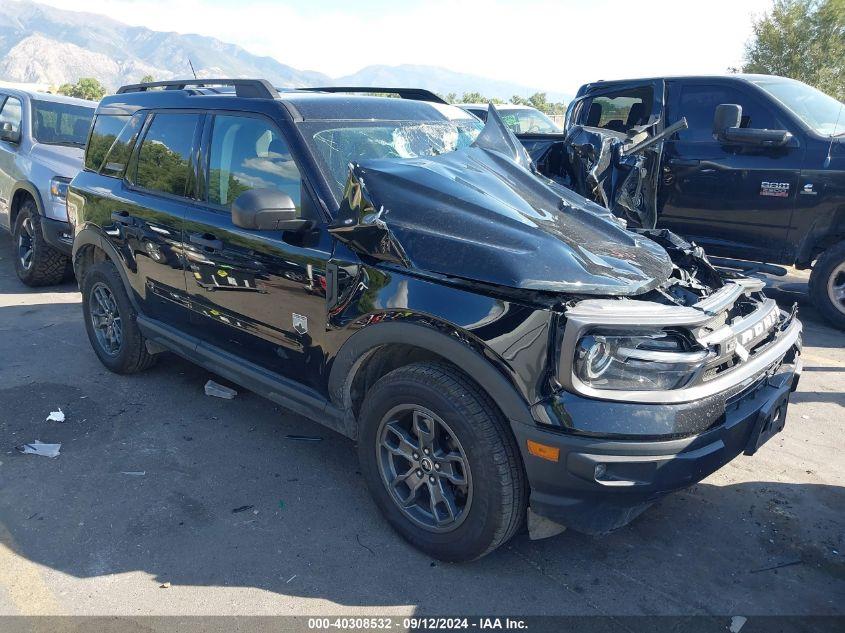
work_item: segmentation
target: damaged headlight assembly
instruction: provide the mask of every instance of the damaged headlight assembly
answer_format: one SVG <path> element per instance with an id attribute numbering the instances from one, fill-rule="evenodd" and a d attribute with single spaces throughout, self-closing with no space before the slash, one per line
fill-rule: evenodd
<path id="1" fill-rule="evenodd" d="M 599 329 L 582 336 L 576 344 L 571 365 L 573 382 L 577 387 L 579 382 L 590 389 L 621 391 L 658 391 L 680 389 L 687 385 L 703 367 L 710 355 L 707 350 L 695 349 L 682 335 L 668 331 L 632 332 Z"/>

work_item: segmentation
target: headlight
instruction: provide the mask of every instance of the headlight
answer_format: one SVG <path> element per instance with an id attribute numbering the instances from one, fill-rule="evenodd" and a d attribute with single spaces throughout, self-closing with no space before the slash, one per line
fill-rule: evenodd
<path id="1" fill-rule="evenodd" d="M 594 332 L 580 338 L 576 346 L 573 367 L 574 377 L 592 389 L 619 390 L 664 390 L 677 389 L 686 385 L 702 367 L 709 355 L 706 350 L 690 350 L 690 345 L 679 335 L 667 332 L 640 333 Z"/>
<path id="2" fill-rule="evenodd" d="M 51 179 L 50 188 L 50 192 L 53 199 L 60 201 L 65 201 L 67 196 L 68 187 L 70 182 L 70 179 L 55 177 Z"/>

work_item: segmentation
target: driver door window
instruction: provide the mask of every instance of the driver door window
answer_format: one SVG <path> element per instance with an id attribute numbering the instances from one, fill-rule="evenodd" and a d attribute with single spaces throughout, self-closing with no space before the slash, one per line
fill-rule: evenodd
<path id="1" fill-rule="evenodd" d="M 687 117 L 688 129 L 679 132 L 678 137 L 680 141 L 700 143 L 704 142 L 711 143 L 715 142 L 713 135 L 713 123 L 716 107 L 721 104 L 739 104 L 742 108 L 741 128 L 772 129 L 787 129 L 771 110 L 756 99 L 732 87 L 712 85 L 687 85 L 682 88 L 677 112 L 673 119 L 678 121 L 682 117 Z"/>
<path id="2" fill-rule="evenodd" d="M 215 116 L 211 138 L 208 175 L 208 201 L 214 205 L 230 209 L 233 201 L 243 192 L 257 188 L 275 188 L 290 196 L 301 214 L 301 176 L 285 141 L 277 130 L 261 119 L 241 116 Z"/>

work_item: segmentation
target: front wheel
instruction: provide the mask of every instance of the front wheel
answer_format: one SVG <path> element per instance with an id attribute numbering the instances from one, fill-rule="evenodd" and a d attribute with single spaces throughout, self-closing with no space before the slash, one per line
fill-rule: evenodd
<path id="1" fill-rule="evenodd" d="M 823 316 L 835 327 L 845 330 L 845 240 L 829 248 L 818 258 L 812 272 L 810 280 L 810 293 L 814 304 Z"/>
<path id="2" fill-rule="evenodd" d="M 359 456 L 364 477 L 377 504 L 389 522 L 407 541 L 435 558 L 456 562 L 480 558 L 510 539 L 522 523 L 527 505 L 527 485 L 519 453 L 510 428 L 487 394 L 452 366 L 436 363 L 414 363 L 391 372 L 379 380 L 367 394 L 360 415 Z"/>
<path id="3" fill-rule="evenodd" d="M 13 237 L 15 253 L 15 268 L 18 278 L 25 284 L 32 287 L 52 285 L 60 283 L 64 278 L 70 260 L 64 254 L 57 250 L 44 240 L 41 227 L 41 219 L 34 201 L 28 198 L 22 205 L 15 222 L 13 230 Z"/>

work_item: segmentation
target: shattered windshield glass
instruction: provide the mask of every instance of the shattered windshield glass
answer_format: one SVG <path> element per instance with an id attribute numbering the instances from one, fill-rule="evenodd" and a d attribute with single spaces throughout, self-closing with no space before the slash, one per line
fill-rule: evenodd
<path id="1" fill-rule="evenodd" d="M 343 122 L 329 121 L 311 125 L 307 135 L 317 156 L 321 161 L 329 182 L 338 200 L 342 197 L 345 184 L 349 174 L 349 164 L 360 160 L 384 158 L 406 159 L 441 155 L 471 145 L 482 129 L 484 124 L 474 118 L 446 121 L 381 121 Z"/>

